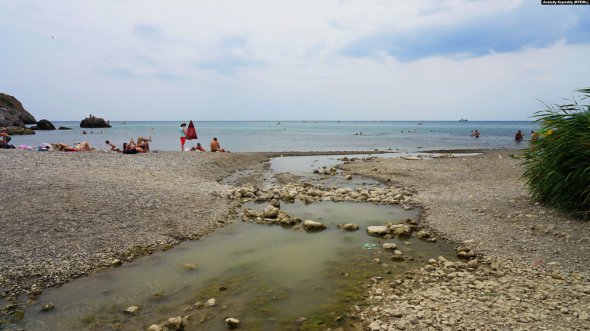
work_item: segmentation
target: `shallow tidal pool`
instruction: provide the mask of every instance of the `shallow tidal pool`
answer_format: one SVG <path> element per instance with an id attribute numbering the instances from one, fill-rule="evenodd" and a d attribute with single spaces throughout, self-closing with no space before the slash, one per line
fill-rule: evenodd
<path id="1" fill-rule="evenodd" d="M 28 308 L 24 319 L 26 330 L 133 330 L 144 329 L 174 316 L 190 315 L 188 330 L 225 330 L 224 317 L 234 317 L 240 320 L 240 330 L 282 330 L 321 329 L 331 326 L 346 326 L 353 321 L 347 320 L 346 314 L 354 304 L 360 303 L 365 291 L 363 283 L 377 276 L 392 279 L 409 268 L 439 255 L 452 255 L 453 251 L 444 244 L 423 242 L 414 238 L 382 240 L 368 236 L 365 230 L 367 225 L 379 225 L 389 222 L 398 222 L 407 217 L 416 218 L 416 213 L 391 206 L 362 203 L 325 201 L 306 205 L 299 202 L 282 204 L 280 209 L 295 217 L 320 221 L 329 227 L 320 233 L 309 233 L 273 226 L 236 222 L 200 240 L 183 243 L 171 250 L 140 258 L 123 266 L 70 282 L 58 288 L 47 289 L 36 304 Z M 407 258 L 404 262 L 391 262 L 392 253 L 381 249 L 382 242 L 394 242 Z M 358 232 L 346 232 L 335 228 L 339 223 L 356 223 L 362 227 Z M 123 310 L 132 305 L 141 308 L 136 316 L 124 314 Z M 51 312 L 40 312 L 41 305 L 52 302 L 56 307 Z M 266 204 L 244 206 L 262 210 Z M 215 306 L 207 306 L 208 299 L 215 299 Z"/>

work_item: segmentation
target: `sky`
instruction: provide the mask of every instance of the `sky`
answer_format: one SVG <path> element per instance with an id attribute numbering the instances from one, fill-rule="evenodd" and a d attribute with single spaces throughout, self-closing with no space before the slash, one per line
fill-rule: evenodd
<path id="1" fill-rule="evenodd" d="M 543 103 L 558 104 L 577 96 L 575 90 L 590 86 L 590 6 L 543 6 L 540 0 L 424 0 L 420 1 L 318 0 L 193 0 L 63 0 L 55 1 L 1 0 L 0 5 L 0 91 L 17 97 L 37 119 L 62 120 L 79 120 L 91 113 L 109 120 L 403 120 L 529 120 L 532 114 L 544 108 Z"/>

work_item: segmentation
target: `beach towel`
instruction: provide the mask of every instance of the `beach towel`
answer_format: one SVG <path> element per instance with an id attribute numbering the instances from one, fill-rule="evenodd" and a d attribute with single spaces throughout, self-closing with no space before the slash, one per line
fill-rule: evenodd
<path id="1" fill-rule="evenodd" d="M 189 123 L 186 133 L 186 139 L 188 140 L 197 139 L 197 133 L 192 120 Z"/>

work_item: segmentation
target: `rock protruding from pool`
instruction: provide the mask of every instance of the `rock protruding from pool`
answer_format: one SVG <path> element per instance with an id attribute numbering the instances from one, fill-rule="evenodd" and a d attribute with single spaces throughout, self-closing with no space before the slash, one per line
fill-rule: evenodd
<path id="1" fill-rule="evenodd" d="M 226 326 L 230 329 L 235 329 L 239 326 L 240 322 L 238 319 L 229 317 L 230 318 L 226 318 L 225 321 Z"/>
<path id="2" fill-rule="evenodd" d="M 273 219 L 277 218 L 278 215 L 280 210 L 272 205 L 268 205 L 263 211 L 263 215 L 265 218 L 269 218 Z"/>
<path id="3" fill-rule="evenodd" d="M 359 226 L 357 224 L 351 223 L 348 223 L 344 224 L 339 224 L 337 227 L 342 230 L 349 231 L 355 231 L 359 230 Z"/>
<path id="4" fill-rule="evenodd" d="M 367 234 L 371 236 L 384 236 L 388 234 L 389 232 L 389 228 L 386 226 L 368 226 L 367 229 Z"/>
<path id="5" fill-rule="evenodd" d="M 310 220 L 305 220 L 303 223 L 303 228 L 308 232 L 315 232 L 322 231 L 326 229 L 326 226 L 322 223 L 316 221 Z"/>

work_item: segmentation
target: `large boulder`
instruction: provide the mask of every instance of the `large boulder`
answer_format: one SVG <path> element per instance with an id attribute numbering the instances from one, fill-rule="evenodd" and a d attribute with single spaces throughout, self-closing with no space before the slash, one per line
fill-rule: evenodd
<path id="1" fill-rule="evenodd" d="M 45 119 L 41 119 L 43 120 L 38 121 L 36 126 L 31 128 L 34 130 L 54 130 L 56 129 L 54 125 L 49 121 Z"/>
<path id="2" fill-rule="evenodd" d="M 109 123 L 107 122 L 102 118 L 94 117 L 95 116 L 87 118 L 86 118 L 81 121 L 80 126 L 82 128 L 107 128 L 111 127 Z"/>
<path id="3" fill-rule="evenodd" d="M 0 92 L 0 127 L 5 127 L 14 126 L 24 128 L 26 124 L 35 124 L 36 122 L 35 118 L 27 111 L 25 110 L 20 101 L 19 101 L 14 97 Z"/>

